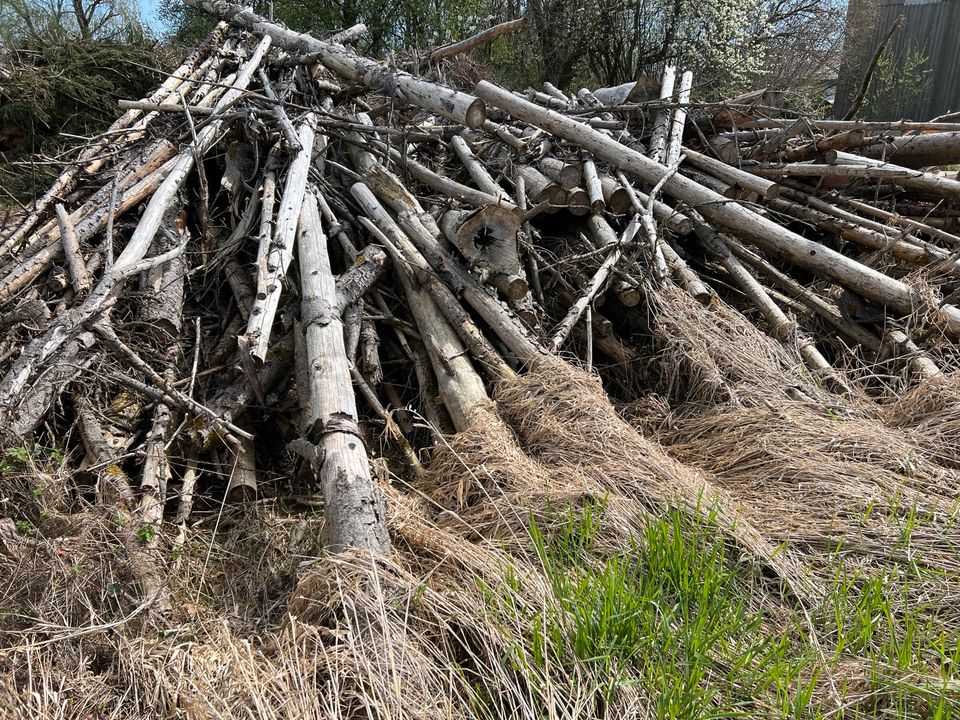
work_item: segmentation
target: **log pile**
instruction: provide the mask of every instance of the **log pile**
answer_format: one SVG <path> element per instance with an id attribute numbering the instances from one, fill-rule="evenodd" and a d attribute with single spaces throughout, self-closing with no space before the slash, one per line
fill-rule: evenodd
<path id="1" fill-rule="evenodd" d="M 142 602 L 171 613 L 164 546 L 181 544 L 187 531 L 264 496 L 324 506 L 324 545 L 331 554 L 457 553 L 468 567 L 485 539 L 511 538 L 535 514 L 588 497 L 606 498 L 608 513 L 628 528 L 661 504 L 677 504 L 693 515 L 715 506 L 719 528 L 806 601 L 820 597 L 822 577 L 804 571 L 805 552 L 836 531 L 824 520 L 809 537 L 755 493 L 757 478 L 723 480 L 732 471 L 698 442 L 704 432 L 738 450 L 746 440 L 720 421 L 720 408 L 748 408 L 760 435 L 778 423 L 776 408 L 791 402 L 798 428 L 825 408 L 888 433 L 849 427 L 853 445 L 918 451 L 920 494 L 933 513 L 947 500 L 931 490 L 951 485 L 955 465 L 899 427 L 914 427 L 909 409 L 889 410 L 889 399 L 913 388 L 951 408 L 960 285 L 960 180 L 928 166 L 960 161 L 960 134 L 951 123 L 871 123 L 782 118 L 766 93 L 715 104 L 690 102 L 692 75 L 667 67 L 659 100 L 636 98 L 632 85 L 567 94 L 553 87 L 514 93 L 486 80 L 462 90 L 445 81 L 469 40 L 405 64 L 384 64 L 359 55 L 348 45 L 365 31 L 360 25 L 323 40 L 294 32 L 223 0 L 190 0 L 221 22 L 150 97 L 130 102 L 111 129 L 89 144 L 27 216 L 2 235 L 0 423 L 10 445 L 58 447 L 71 471 L 58 492 L 123 519 L 121 538 Z M 321 579 L 311 575 L 290 607 L 308 614 L 302 600 Z M 775 550 L 787 538 L 809 543 L 795 554 Z"/>

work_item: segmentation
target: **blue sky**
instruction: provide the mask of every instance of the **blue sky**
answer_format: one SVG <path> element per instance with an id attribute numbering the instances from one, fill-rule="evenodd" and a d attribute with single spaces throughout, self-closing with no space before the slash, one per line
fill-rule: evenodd
<path id="1" fill-rule="evenodd" d="M 164 27 L 158 16 L 159 4 L 159 0 L 139 0 L 140 9 L 143 19 L 150 27 L 159 32 L 163 30 Z"/>

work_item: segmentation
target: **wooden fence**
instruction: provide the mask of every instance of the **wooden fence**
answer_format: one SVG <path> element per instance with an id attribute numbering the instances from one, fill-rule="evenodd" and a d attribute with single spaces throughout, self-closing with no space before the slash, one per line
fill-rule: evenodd
<path id="1" fill-rule="evenodd" d="M 887 69 L 883 76 L 874 78 L 874 101 L 863 110 L 866 117 L 892 113 L 911 119 L 928 119 L 941 114 L 960 110 L 960 0 L 897 0 L 893 2 L 870 0 L 852 0 L 848 19 L 859 13 L 857 57 L 851 57 L 849 34 L 845 59 L 839 80 L 835 114 L 842 115 L 850 106 L 861 82 L 866 62 L 894 24 L 902 17 L 902 26 L 892 36 L 884 55 L 888 63 L 892 60 L 895 66 Z"/>

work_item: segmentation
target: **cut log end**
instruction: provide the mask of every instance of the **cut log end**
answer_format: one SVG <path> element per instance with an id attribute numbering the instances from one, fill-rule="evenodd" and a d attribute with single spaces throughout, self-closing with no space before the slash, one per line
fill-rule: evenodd
<path id="1" fill-rule="evenodd" d="M 487 117 L 487 107 L 485 102 L 479 99 L 475 99 L 467 108 L 464 114 L 464 124 L 467 128 L 476 129 L 482 127 Z"/>

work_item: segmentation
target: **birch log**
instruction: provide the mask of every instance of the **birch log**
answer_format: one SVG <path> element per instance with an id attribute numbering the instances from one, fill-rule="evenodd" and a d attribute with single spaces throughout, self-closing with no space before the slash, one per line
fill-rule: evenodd
<path id="1" fill-rule="evenodd" d="M 689 103 L 692 86 L 693 76 L 692 71 L 685 71 L 682 76 L 678 93 L 678 106 L 674 109 L 672 121 L 667 139 L 663 160 L 664 165 L 671 167 L 677 163 L 680 157 L 687 112 L 685 105 Z"/>
<path id="2" fill-rule="evenodd" d="M 263 263 L 259 268 L 255 300 L 248 322 L 245 335 L 250 344 L 252 356 L 264 363 L 268 351 L 272 327 L 279 304 L 285 276 L 292 260 L 298 219 L 305 192 L 316 128 L 316 116 L 310 112 L 299 126 L 298 137 L 301 149 L 294 158 L 288 171 L 272 237 L 265 256 L 261 254 Z"/>
<path id="3" fill-rule="evenodd" d="M 667 137 L 670 131 L 671 113 L 669 108 L 663 107 L 657 111 L 649 145 L 649 158 L 658 164 L 663 161 Z M 672 65 L 667 65 L 664 70 L 660 96 L 661 101 L 669 100 L 673 96 L 676 73 L 676 68 Z"/>

